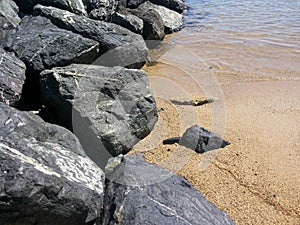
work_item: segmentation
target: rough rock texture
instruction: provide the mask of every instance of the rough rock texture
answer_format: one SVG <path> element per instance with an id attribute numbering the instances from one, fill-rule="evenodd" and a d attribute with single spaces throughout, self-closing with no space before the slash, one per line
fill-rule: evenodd
<path id="1" fill-rule="evenodd" d="M 25 81 L 25 73 L 26 67 L 24 63 L 13 54 L 15 53 L 4 51 L 0 46 L 0 102 L 3 102 L 9 105 L 13 105 L 13 106 L 17 105 L 18 101 L 20 100 L 22 91 L 23 85 Z"/>
<path id="2" fill-rule="evenodd" d="M 183 2 L 182 0 L 150 0 L 150 2 L 152 2 L 154 4 L 163 6 L 171 10 L 175 11 L 179 13 L 183 13 L 183 11 L 187 9 L 187 7 Z"/>
<path id="3" fill-rule="evenodd" d="M 104 203 L 104 215 L 103 224 L 127 224 L 136 225 L 140 224 L 151 225 L 155 224 L 174 225 L 184 225 L 188 224 L 193 225 L 221 225 L 234 224 L 227 214 L 205 199 L 201 193 L 193 187 L 184 179 L 154 164 L 148 164 L 142 159 L 134 155 L 129 155 L 122 158 L 121 163 L 111 173 L 111 167 L 106 187 Z M 114 165 L 118 164 L 118 159 L 112 162 Z"/>
<path id="4" fill-rule="evenodd" d="M 14 0 L 17 4 L 22 12 L 27 13 L 32 13 L 32 10 L 35 5 L 39 4 L 47 6 L 51 6 L 62 9 L 67 10 L 74 13 L 81 15 L 87 15 L 87 12 L 84 5 L 82 0 Z"/>
<path id="5" fill-rule="evenodd" d="M 61 127 L 43 122 L 39 117 L 31 113 L 19 111 L 0 102 L 0 191 L 1 195 L 0 200 L 0 224 L 33 225 L 84 224 L 84 222 L 94 221 L 100 218 L 103 200 L 104 173 L 95 163 L 85 156 L 77 138 L 69 131 Z"/>
<path id="6" fill-rule="evenodd" d="M 148 54 L 148 50 L 142 37 L 118 25 L 90 19 L 83 16 L 79 16 L 72 13 L 51 7 L 35 6 L 35 13 L 49 18 L 56 25 L 61 28 L 71 30 L 72 32 L 80 34 L 88 38 L 98 41 L 100 45 L 100 53 L 102 54 L 95 63 L 98 65 L 111 66 L 125 66 L 139 68 L 143 66 L 146 60 Z"/>
<path id="7" fill-rule="evenodd" d="M 143 20 L 136 16 L 128 14 L 129 15 L 124 15 L 120 13 L 117 12 L 112 15 L 111 22 L 119 25 L 128 29 L 133 32 L 138 34 L 142 34 L 144 25 Z"/>
<path id="8" fill-rule="evenodd" d="M 139 8 L 140 9 L 145 11 L 149 11 L 151 9 L 155 11 L 159 14 L 162 19 L 165 28 L 164 30 L 166 34 L 168 34 L 174 32 L 175 32 L 181 29 L 183 25 L 183 17 L 182 15 L 163 6 L 157 5 L 152 3 L 148 1 L 146 1 L 146 2 L 140 5 Z"/>
<path id="9" fill-rule="evenodd" d="M 82 37 L 81 35 L 75 34 L 69 31 L 63 30 L 58 28 L 54 25 L 46 18 L 38 16 L 40 17 L 26 17 L 23 19 L 18 27 L 10 31 L 2 41 L 1 44 L 5 50 L 14 51 L 17 57 L 21 59 L 26 65 L 30 72 L 38 73 L 43 70 L 57 66 L 64 66 L 74 62 L 83 63 L 92 63 L 99 51 L 99 45 L 96 41 Z"/>
<path id="10" fill-rule="evenodd" d="M 194 125 L 186 130 L 180 139 L 179 144 L 192 149 L 196 151 L 197 152 L 202 153 L 211 150 L 215 149 L 222 148 L 230 144 L 229 142 L 225 141 L 212 132 L 209 131 L 197 125 Z"/>
<path id="11" fill-rule="evenodd" d="M 92 10 L 104 7 L 107 8 L 111 9 L 115 9 L 118 4 L 119 3 L 115 0 L 83 0 L 83 1 L 86 6 L 88 10 L 88 11 L 92 11 Z"/>
<path id="12" fill-rule="evenodd" d="M 146 40 L 163 40 L 164 36 L 165 36 L 164 29 L 164 25 L 162 19 L 158 13 L 152 9 L 146 10 L 147 11 L 140 9 L 134 9 L 128 10 L 130 9 L 126 10 L 122 10 L 121 13 L 125 15 L 132 14 L 142 19 L 144 24 L 143 31 L 143 38 Z"/>
<path id="13" fill-rule="evenodd" d="M 148 77 L 146 73 L 140 70 L 127 69 L 120 67 L 104 67 L 92 65 L 84 65 L 74 64 L 67 67 L 43 71 L 40 78 L 43 103 L 55 112 L 65 126 L 72 130 L 79 139 L 89 157 L 102 167 L 104 167 L 108 158 L 122 153 L 126 153 L 141 139 L 148 135 L 157 120 L 156 104 L 149 87 Z"/>
<path id="14" fill-rule="evenodd" d="M 127 7 L 130 8 L 136 8 L 141 4 L 145 2 L 147 0 L 127 0 Z"/>
<path id="15" fill-rule="evenodd" d="M 108 9 L 104 7 L 103 7 L 96 9 L 92 10 L 89 14 L 89 18 L 102 21 L 110 22 L 111 20 L 111 14 L 112 14 L 111 10 Z"/>
<path id="16" fill-rule="evenodd" d="M 84 0 L 85 5 L 86 4 L 90 18 L 105 21 L 110 22 L 111 20 L 111 15 L 116 11 L 118 4 L 119 3 L 115 0 Z"/>
<path id="17" fill-rule="evenodd" d="M 17 5 L 11 0 L 3 0 L 1 1 L 0 2 L 0 39 L 2 39 L 6 34 L 9 30 L 14 28 L 19 24 L 20 20 L 18 13 L 19 11 Z"/>

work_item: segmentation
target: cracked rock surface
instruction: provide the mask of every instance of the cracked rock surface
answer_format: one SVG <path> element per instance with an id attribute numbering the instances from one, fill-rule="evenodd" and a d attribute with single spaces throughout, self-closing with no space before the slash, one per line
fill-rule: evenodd
<path id="1" fill-rule="evenodd" d="M 34 14 L 43 16 L 49 18 L 54 24 L 63 29 L 69 30 L 75 33 L 80 34 L 85 37 L 96 41 L 99 43 L 101 56 L 93 63 L 97 65 L 110 66 L 121 66 L 133 68 L 141 68 L 145 62 L 148 54 L 148 50 L 142 37 L 118 25 L 101 21 L 90 19 L 86 17 L 77 15 L 69 12 L 52 7 L 46 7 L 39 5 L 34 8 Z"/>
<path id="2" fill-rule="evenodd" d="M 160 168 L 158 165 L 146 163 L 143 159 L 135 155 L 129 155 L 122 158 L 120 164 L 109 174 L 104 203 L 104 224 L 130 224 L 134 225 L 141 224 L 162 224 L 171 225 L 176 224 L 189 225 L 201 225 L 210 224 L 219 225 L 234 224 L 228 215 L 206 199 L 199 191 L 194 188 L 184 179 L 174 174 L 167 170 Z M 112 163 L 115 164 L 114 160 Z"/>
<path id="3" fill-rule="evenodd" d="M 2 39 L 6 34 L 9 30 L 15 28 L 19 23 L 21 19 L 18 17 L 19 10 L 17 6 L 14 1 L 10 0 L 6 0 L 4 1 L 0 1 L 0 39 Z"/>
<path id="4" fill-rule="evenodd" d="M 178 31 L 182 28 L 183 24 L 182 17 L 183 19 L 183 15 L 180 14 L 163 6 L 154 4 L 148 1 L 146 1 L 138 7 L 141 10 L 146 11 L 153 10 L 159 14 L 159 15 L 162 19 L 164 26 L 164 32 L 167 34 Z"/>
<path id="5" fill-rule="evenodd" d="M 17 4 L 22 12 L 27 13 L 32 13 L 32 10 L 35 5 L 40 4 L 47 6 L 51 6 L 70 11 L 80 15 L 87 15 L 87 12 L 83 1 L 81 0 L 14 0 Z M 84 1 L 89 1 L 87 0 L 86 0 Z"/>
<path id="6" fill-rule="evenodd" d="M 24 63 L 13 54 L 15 53 L 4 51 L 0 46 L 0 102 L 3 102 L 9 105 L 16 105 L 20 99 L 24 82 L 25 82 L 25 73 L 26 67 Z"/>
<path id="7" fill-rule="evenodd" d="M 91 63 L 95 58 L 98 55 L 99 45 L 96 41 L 82 37 L 81 35 L 75 34 L 72 32 L 60 29 L 51 23 L 49 19 L 42 17 L 31 17 L 24 17 L 19 26 L 9 32 L 6 36 L 0 43 L 4 48 L 6 50 L 15 52 L 16 56 L 22 60 L 26 65 L 29 72 L 38 73 L 45 69 L 48 69 L 57 66 L 64 66 L 74 62 L 81 63 Z"/>
<path id="8" fill-rule="evenodd" d="M 45 122 L 37 116 L 28 112 L 21 112 L 0 102 L 0 194 L 0 224 L 14 224 L 19 225 L 36 224 L 40 225 L 45 224 L 81 224 L 99 219 L 102 206 L 103 195 L 104 175 L 103 171 L 92 161 L 86 157 L 78 140 L 72 133 L 65 129 Z"/>
<path id="9" fill-rule="evenodd" d="M 60 120 L 64 126 L 72 130 L 80 140 L 87 154 L 99 165 L 104 167 L 108 158 L 122 153 L 125 154 L 140 140 L 149 134 L 157 120 L 156 104 L 153 96 L 150 90 L 148 78 L 146 73 L 140 70 L 132 69 L 126 69 L 122 67 L 104 67 L 92 65 L 74 64 L 66 67 L 42 71 L 40 79 L 43 104 L 53 111 Z"/>

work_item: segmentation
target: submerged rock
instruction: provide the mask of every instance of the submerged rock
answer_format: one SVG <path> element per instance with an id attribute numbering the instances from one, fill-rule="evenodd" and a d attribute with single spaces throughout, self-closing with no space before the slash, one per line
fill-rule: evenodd
<path id="1" fill-rule="evenodd" d="M 0 191 L 1 195 L 0 202 L 0 224 L 11 224 L 22 225 L 45 224 L 54 225 L 73 224 L 78 225 L 98 220 L 100 219 L 103 202 L 104 174 L 100 168 L 86 156 L 81 147 L 77 138 L 69 131 L 61 127 L 47 123 L 32 113 L 19 111 L 0 102 Z"/>
<path id="2" fill-rule="evenodd" d="M 113 161 L 111 166 L 107 166 L 109 169 L 109 176 L 107 182 L 104 201 L 104 213 L 103 224 L 111 224 L 134 225 L 143 224 L 147 225 L 154 224 L 162 224 L 171 225 L 175 224 L 212 225 L 224 225 L 235 224 L 228 215 L 206 199 L 203 195 L 184 179 L 154 164 L 147 163 L 142 159 L 134 155 L 129 155 Z M 116 168 L 112 169 L 113 165 Z"/>
<path id="3" fill-rule="evenodd" d="M 203 153 L 207 151 L 214 150 L 214 149 L 223 148 L 226 146 L 230 144 L 230 143 L 224 140 L 212 132 L 209 131 L 197 125 L 194 125 L 186 130 L 182 137 L 176 137 L 164 140 L 163 143 L 166 144 L 171 144 L 178 143 L 181 145 L 196 151 L 196 152 Z"/>
<path id="4" fill-rule="evenodd" d="M 26 67 L 24 63 L 13 54 L 15 53 L 4 51 L 0 46 L 0 102 L 3 102 L 9 105 L 16 106 L 19 101 L 21 97 L 24 82 L 26 77 L 25 74 Z"/>
<path id="5" fill-rule="evenodd" d="M 0 2 L 0 40 L 4 37 L 9 30 L 15 28 L 19 23 L 21 19 L 18 17 L 19 10 L 17 6 L 14 1 L 10 0 L 3 0 L 1 1 Z"/>
<path id="6" fill-rule="evenodd" d="M 63 29 L 66 29 L 99 42 L 101 55 L 94 64 L 106 66 L 127 66 L 133 68 L 141 68 L 147 60 L 148 50 L 142 37 L 118 25 L 101 21 L 94 20 L 65 11 L 51 7 L 46 7 L 39 5 L 34 8 L 34 14 L 42 15 L 50 19 L 54 24 Z"/>
<path id="7" fill-rule="evenodd" d="M 148 78 L 146 73 L 140 70 L 127 69 L 120 67 L 104 67 L 92 65 L 82 65 L 74 64 L 67 67 L 48 70 L 42 72 L 40 78 L 43 105 L 44 104 L 53 111 L 64 125 L 73 131 L 80 140 L 85 150 L 89 157 L 102 167 L 104 167 L 108 158 L 122 153 L 126 153 L 141 139 L 149 134 L 157 120 L 156 104 L 153 96 L 150 90 Z"/>
<path id="8" fill-rule="evenodd" d="M 167 34 L 178 31 L 182 28 L 183 24 L 183 17 L 182 15 L 163 6 L 157 5 L 152 3 L 148 1 L 146 1 L 146 2 L 140 5 L 139 8 L 141 10 L 146 11 L 153 10 L 159 14 L 162 19 L 164 26 L 164 32 Z"/>
<path id="9" fill-rule="evenodd" d="M 51 23 L 49 19 L 40 16 L 36 17 L 24 17 L 19 26 L 13 30 L 11 30 L 1 42 L 1 45 L 7 50 L 15 52 L 16 56 L 22 60 L 26 65 L 30 73 L 38 73 L 43 70 L 58 66 L 64 66 L 74 62 L 83 63 L 92 63 L 95 58 L 98 54 L 99 49 L 99 45 L 96 41 L 82 37 L 81 35 L 75 34 L 72 32 L 60 29 Z"/>

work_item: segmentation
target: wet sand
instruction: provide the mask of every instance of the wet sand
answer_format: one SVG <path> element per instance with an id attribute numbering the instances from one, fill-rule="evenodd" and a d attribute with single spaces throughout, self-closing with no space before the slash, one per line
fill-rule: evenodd
<path id="1" fill-rule="evenodd" d="M 212 202 L 229 214 L 236 224 L 300 224 L 300 128 L 300 80 L 298 75 L 285 78 L 258 76 L 251 73 L 233 71 L 218 67 L 215 63 L 204 62 L 196 64 L 199 60 L 192 57 L 187 58 L 182 48 L 174 52 L 171 46 L 171 53 L 167 57 L 162 57 L 157 65 L 143 68 L 148 74 L 157 103 L 159 111 L 159 120 L 153 132 L 145 139 L 135 146 L 134 152 L 144 152 L 147 160 L 169 169 L 184 177 L 205 195 Z M 199 154 L 178 145 L 162 145 L 162 139 L 181 135 L 190 125 L 198 124 L 221 135 L 232 144 L 222 149 L 213 151 L 203 154 Z M 215 98 L 214 103 L 196 107 L 192 106 L 180 106 L 172 104 L 171 99 L 182 100 L 200 99 Z M 190 70 L 183 69 L 187 63 Z M 215 80 L 205 79 L 213 76 Z M 176 59 L 177 54 L 183 58 Z"/>

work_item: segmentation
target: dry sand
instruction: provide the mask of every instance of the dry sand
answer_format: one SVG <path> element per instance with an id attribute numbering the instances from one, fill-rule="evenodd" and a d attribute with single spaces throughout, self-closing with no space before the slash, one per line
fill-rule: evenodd
<path id="1" fill-rule="evenodd" d="M 223 74 L 211 65 L 204 65 L 212 74 L 216 75 L 219 86 L 215 89 L 221 89 L 223 99 L 218 99 L 213 103 L 197 107 L 191 106 L 178 106 L 171 103 L 169 99 L 185 100 L 208 97 L 209 90 L 204 87 L 217 85 L 210 82 L 201 85 L 193 83 L 192 74 L 188 75 L 179 68 L 161 62 L 154 66 L 144 68 L 148 73 L 159 111 L 159 120 L 153 132 L 145 139 L 138 144 L 132 152 L 144 152 L 147 160 L 172 170 L 186 179 L 199 190 L 212 202 L 229 214 L 236 224 L 300 224 L 300 149 L 300 79 L 293 79 L 284 81 L 276 79 L 260 79 L 259 77 L 248 79 L 244 76 L 236 76 L 232 74 Z M 185 129 L 194 124 L 198 124 L 220 134 L 232 144 L 223 149 L 201 154 L 177 145 L 162 145 L 162 139 L 177 136 L 183 133 Z M 218 121 L 218 115 L 220 120 L 220 126 L 215 126 Z M 224 119 L 227 124 L 221 124 Z"/>

